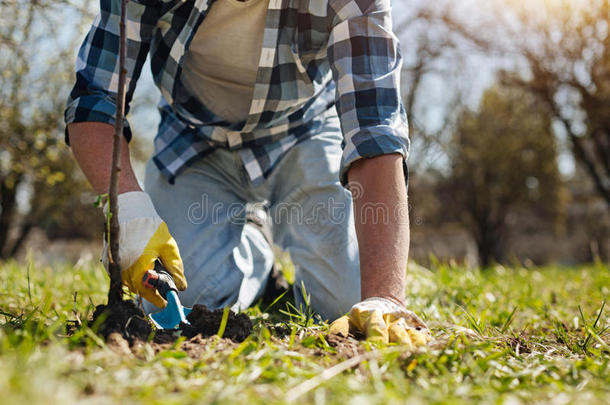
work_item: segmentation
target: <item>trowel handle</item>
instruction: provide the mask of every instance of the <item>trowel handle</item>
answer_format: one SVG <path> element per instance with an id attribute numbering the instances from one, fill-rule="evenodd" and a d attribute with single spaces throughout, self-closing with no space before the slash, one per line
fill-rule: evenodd
<path id="1" fill-rule="evenodd" d="M 172 290 L 178 291 L 174 281 L 172 277 L 165 269 L 162 263 L 158 259 L 155 263 L 154 270 L 148 270 L 144 275 L 142 281 L 145 287 L 150 288 L 156 288 L 157 290 L 164 299 L 166 299 L 167 293 Z"/>

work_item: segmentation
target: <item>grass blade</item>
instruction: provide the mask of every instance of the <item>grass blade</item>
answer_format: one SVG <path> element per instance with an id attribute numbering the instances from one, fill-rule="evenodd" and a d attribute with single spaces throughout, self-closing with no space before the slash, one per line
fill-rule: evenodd
<path id="1" fill-rule="evenodd" d="M 225 331 L 229 315 L 230 310 L 229 306 L 225 307 L 223 311 L 223 315 L 219 329 L 217 334 L 219 338 L 222 338 Z"/>
<path id="2" fill-rule="evenodd" d="M 286 290 L 273 301 L 270 305 L 265 308 L 263 312 L 267 312 L 279 301 L 290 291 L 288 290 Z"/>
<path id="3" fill-rule="evenodd" d="M 505 332 L 508 328 L 514 319 L 514 315 L 516 314 L 518 307 L 519 306 L 515 306 L 501 329 L 501 333 L 505 333 Z"/>

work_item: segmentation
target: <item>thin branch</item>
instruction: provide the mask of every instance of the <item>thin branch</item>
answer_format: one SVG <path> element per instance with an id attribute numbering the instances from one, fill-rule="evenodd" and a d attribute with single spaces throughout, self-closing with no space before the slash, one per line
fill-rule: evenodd
<path id="1" fill-rule="evenodd" d="M 118 219 L 118 201 L 117 203 L 119 177 L 121 169 L 120 161 L 121 145 L 124 126 L 125 94 L 126 71 L 125 64 L 127 43 L 125 22 L 126 18 L 126 8 L 127 0 L 121 0 L 120 32 L 119 65 L 119 75 L 117 97 L 117 107 L 116 114 L 111 173 L 109 187 L 109 209 L 110 221 L 108 258 L 110 278 L 110 287 L 108 297 L 108 304 L 111 305 L 122 300 L 122 287 L 120 266 L 119 245 L 119 237 L 120 227 Z"/>

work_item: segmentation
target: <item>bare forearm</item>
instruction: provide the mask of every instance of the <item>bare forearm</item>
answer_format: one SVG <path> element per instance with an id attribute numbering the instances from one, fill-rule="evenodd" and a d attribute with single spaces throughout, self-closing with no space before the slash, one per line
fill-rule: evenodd
<path id="1" fill-rule="evenodd" d="M 350 170 L 348 175 L 351 188 L 358 187 L 357 191 L 353 188 L 355 221 L 360 253 L 361 279 L 361 289 L 362 299 L 376 296 L 388 298 L 403 304 L 405 293 L 405 275 L 408 257 L 409 239 L 408 206 L 406 188 L 402 164 L 402 155 L 392 154 L 369 159 L 363 159 L 355 163 Z"/>
<path id="2" fill-rule="evenodd" d="M 97 193 L 102 194 L 108 192 L 112 155 L 114 127 L 108 124 L 95 122 L 71 123 L 68 128 L 70 143 L 76 159 L 83 172 Z M 123 138 L 121 153 L 121 170 L 119 180 L 119 194 L 131 191 L 142 191 L 131 166 L 127 142 Z"/>

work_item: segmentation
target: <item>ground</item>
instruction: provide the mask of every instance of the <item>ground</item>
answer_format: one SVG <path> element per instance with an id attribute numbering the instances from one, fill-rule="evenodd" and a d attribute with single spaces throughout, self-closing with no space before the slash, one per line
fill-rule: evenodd
<path id="1" fill-rule="evenodd" d="M 248 311 L 254 325 L 254 333 L 241 344 L 216 337 L 163 344 L 144 343 L 129 348 L 125 341 L 104 343 L 90 328 L 82 327 L 68 334 L 77 319 L 89 319 L 95 306 L 104 302 L 108 281 L 98 263 L 57 266 L 9 263 L 0 264 L 0 390 L 3 403 L 108 403 L 112 401 L 158 403 L 290 403 L 445 403 L 449 404 L 498 403 L 610 404 L 610 308 L 601 309 L 610 293 L 610 272 L 607 265 L 600 264 L 571 268 L 551 267 L 534 269 L 498 267 L 483 271 L 438 264 L 429 269 L 411 264 L 408 273 L 408 304 L 430 324 L 435 340 L 427 351 L 409 353 L 396 346 L 377 348 L 351 340 L 342 340 L 326 336 L 328 325 L 313 323 L 305 310 L 301 315 L 281 301 L 267 311 L 260 305 Z"/>

